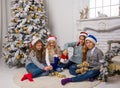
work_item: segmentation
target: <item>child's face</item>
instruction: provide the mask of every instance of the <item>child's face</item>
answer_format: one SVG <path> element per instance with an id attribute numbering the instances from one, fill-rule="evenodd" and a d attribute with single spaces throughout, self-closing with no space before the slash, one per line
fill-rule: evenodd
<path id="1" fill-rule="evenodd" d="M 49 43 L 50 46 L 55 46 L 55 41 L 54 40 L 50 40 Z"/>
<path id="2" fill-rule="evenodd" d="M 85 42 L 85 37 L 84 36 L 80 36 L 79 39 L 80 44 L 83 45 Z"/>
<path id="3" fill-rule="evenodd" d="M 95 44 L 92 42 L 88 40 L 86 42 L 86 47 L 87 45 L 88 49 L 90 49 L 94 48 Z"/>
<path id="4" fill-rule="evenodd" d="M 36 48 L 37 50 L 41 50 L 42 48 L 42 43 L 40 42 L 36 44 Z"/>

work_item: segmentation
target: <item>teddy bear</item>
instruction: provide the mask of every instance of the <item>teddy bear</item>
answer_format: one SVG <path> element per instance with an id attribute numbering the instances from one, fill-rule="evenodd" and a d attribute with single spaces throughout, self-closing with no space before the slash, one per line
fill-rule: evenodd
<path id="1" fill-rule="evenodd" d="M 83 61 L 82 63 L 77 65 L 78 70 L 77 68 L 76 71 L 77 74 L 82 74 L 89 70 L 89 63 L 87 61 Z"/>

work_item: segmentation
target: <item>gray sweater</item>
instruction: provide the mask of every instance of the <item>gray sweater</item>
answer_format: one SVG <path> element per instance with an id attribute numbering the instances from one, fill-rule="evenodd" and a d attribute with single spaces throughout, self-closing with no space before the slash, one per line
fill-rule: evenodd
<path id="1" fill-rule="evenodd" d="M 93 69 L 100 69 L 100 64 L 101 66 L 100 62 L 100 58 L 101 60 L 103 56 L 103 52 L 99 49 L 96 47 L 94 47 L 94 51 L 90 50 L 88 50 L 87 55 L 87 60 L 90 65 L 90 67 L 93 67 Z"/>
<path id="2" fill-rule="evenodd" d="M 68 49 L 68 47 L 72 47 L 73 49 L 73 54 L 71 58 L 69 60 L 77 64 L 83 63 L 82 62 L 82 56 L 83 58 L 82 53 L 82 46 L 81 45 L 77 46 L 77 42 L 73 42 L 71 43 L 67 43 L 64 45 L 64 49 Z"/>
<path id="3" fill-rule="evenodd" d="M 37 59 L 34 51 L 31 51 L 29 55 L 26 60 L 25 66 L 26 66 L 31 63 L 33 63 L 38 67 L 41 69 L 44 69 L 45 66 L 43 64 L 46 62 L 44 61 L 38 61 L 38 59 Z"/>

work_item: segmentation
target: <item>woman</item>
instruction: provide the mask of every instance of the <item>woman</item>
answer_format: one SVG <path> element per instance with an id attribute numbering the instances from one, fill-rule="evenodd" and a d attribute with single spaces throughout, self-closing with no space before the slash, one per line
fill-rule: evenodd
<path id="1" fill-rule="evenodd" d="M 67 55 L 68 51 L 68 49 L 67 51 L 68 47 L 72 47 L 73 49 L 73 54 L 70 58 L 68 62 L 69 63 L 64 64 L 60 63 L 60 66 L 64 68 L 68 68 L 70 73 L 70 74 L 75 75 L 76 75 L 76 72 L 75 72 L 77 64 L 79 64 L 83 62 L 85 59 L 86 61 L 86 55 L 87 49 L 85 45 L 85 40 L 88 35 L 86 32 L 80 32 L 79 38 L 78 42 L 74 42 L 68 43 L 65 44 L 63 54 L 66 55 Z"/>

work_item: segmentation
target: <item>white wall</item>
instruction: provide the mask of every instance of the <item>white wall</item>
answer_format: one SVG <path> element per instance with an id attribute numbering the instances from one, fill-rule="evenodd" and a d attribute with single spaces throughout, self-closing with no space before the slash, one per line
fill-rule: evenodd
<path id="1" fill-rule="evenodd" d="M 58 42 L 60 46 L 64 46 L 62 45 L 66 42 L 69 42 L 74 40 L 74 35 L 73 20 L 73 0 L 48 0 L 47 4 L 48 6 L 47 10 L 48 8 L 49 27 L 50 29 L 52 34 L 56 36 L 57 36 Z"/>
<path id="2" fill-rule="evenodd" d="M 77 30 L 76 32 L 77 28 L 76 21 L 80 19 L 79 16 L 80 9 L 83 9 L 83 7 L 86 7 L 88 3 L 88 0 L 46 0 L 46 4 L 47 8 L 46 6 L 48 12 L 49 26 L 50 29 L 52 34 L 57 36 L 59 45 L 62 46 L 67 42 L 77 41 L 76 40 L 78 39 L 76 35 L 77 35 Z"/>

